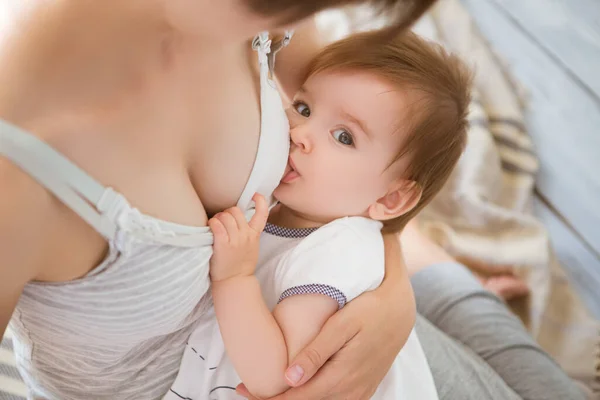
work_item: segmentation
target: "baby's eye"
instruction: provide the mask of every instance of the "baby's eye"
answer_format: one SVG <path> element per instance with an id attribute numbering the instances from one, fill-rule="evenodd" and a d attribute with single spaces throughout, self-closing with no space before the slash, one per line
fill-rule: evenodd
<path id="1" fill-rule="evenodd" d="M 344 145 L 349 146 L 353 146 L 354 144 L 353 138 L 351 134 L 345 130 L 341 129 L 337 129 L 332 132 L 333 137 L 339 142 Z"/>
<path id="2" fill-rule="evenodd" d="M 298 113 L 304 117 L 308 118 L 311 114 L 311 112 L 309 108 L 305 103 L 298 101 L 296 101 L 293 105 L 293 106 Z"/>

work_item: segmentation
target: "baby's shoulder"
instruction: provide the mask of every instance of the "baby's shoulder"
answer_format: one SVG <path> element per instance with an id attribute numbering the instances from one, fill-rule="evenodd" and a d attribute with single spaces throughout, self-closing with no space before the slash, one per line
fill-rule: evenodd
<path id="1" fill-rule="evenodd" d="M 318 263 L 325 262 L 329 264 L 342 264 L 348 266 L 352 264 L 364 265 L 365 260 L 370 260 L 378 264 L 380 260 L 383 264 L 384 252 L 384 245 L 381 231 L 382 223 L 361 217 L 348 217 L 338 219 L 321 227 L 300 241 L 283 259 L 289 262 L 308 261 Z"/>
<path id="2" fill-rule="evenodd" d="M 315 245 L 342 246 L 346 248 L 351 245 L 356 245 L 363 248 L 367 246 L 383 246 L 383 240 L 381 230 L 383 226 L 381 222 L 362 217 L 343 217 L 335 220 L 323 226 L 304 239 L 301 244 L 308 246 Z"/>
<path id="3" fill-rule="evenodd" d="M 346 301 L 350 301 L 365 291 L 375 289 L 382 282 L 385 272 L 385 262 L 383 238 L 381 232 L 382 224 L 376 221 L 358 217 L 349 217 L 336 220 L 318 229 L 305 238 L 282 258 L 275 275 L 278 287 L 278 293 L 289 288 L 302 288 L 303 291 L 316 286 L 341 293 Z"/>

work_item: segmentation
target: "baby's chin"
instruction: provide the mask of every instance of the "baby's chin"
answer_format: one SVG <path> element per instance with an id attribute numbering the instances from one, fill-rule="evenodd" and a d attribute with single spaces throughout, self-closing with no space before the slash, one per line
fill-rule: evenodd
<path id="1" fill-rule="evenodd" d="M 300 214 L 305 218 L 324 224 L 332 221 L 336 219 L 349 216 L 337 210 L 331 209 L 325 210 L 322 202 L 316 201 L 314 197 L 309 196 L 301 191 L 296 189 L 292 184 L 281 183 L 274 191 L 273 196 L 275 200 L 286 208 Z"/>
<path id="2" fill-rule="evenodd" d="M 288 208 L 294 210 L 300 209 L 299 205 L 307 205 L 303 200 L 305 198 L 303 193 L 296 188 L 295 185 L 287 183 L 280 183 L 280 185 L 274 190 L 273 195 L 274 199 L 279 203 Z"/>
<path id="3" fill-rule="evenodd" d="M 285 205 L 286 201 L 286 192 L 289 191 L 288 184 L 282 183 L 281 183 L 276 187 L 273 192 L 273 198 L 278 202 Z"/>

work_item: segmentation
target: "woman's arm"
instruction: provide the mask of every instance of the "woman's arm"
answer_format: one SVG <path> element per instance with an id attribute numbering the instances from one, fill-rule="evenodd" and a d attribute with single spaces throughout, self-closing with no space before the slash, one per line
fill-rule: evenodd
<path id="1" fill-rule="evenodd" d="M 316 339 L 309 345 L 293 360 L 290 370 L 299 367 L 305 374 L 294 386 L 304 385 L 299 390 L 291 392 L 289 399 L 298 399 L 326 397 L 326 393 L 334 393 L 352 398 L 358 393 L 373 393 L 387 372 L 406 341 L 414 325 L 416 314 L 413 291 L 403 261 L 397 237 L 392 234 L 384 234 L 385 256 L 385 278 L 378 289 L 361 295 L 330 319 Z M 344 363 L 328 362 L 320 372 L 318 377 L 311 379 L 316 372 L 320 370 L 329 358 L 333 360 L 344 359 Z M 329 386 L 324 383 L 331 382 Z M 327 392 L 321 392 L 326 388 Z"/>

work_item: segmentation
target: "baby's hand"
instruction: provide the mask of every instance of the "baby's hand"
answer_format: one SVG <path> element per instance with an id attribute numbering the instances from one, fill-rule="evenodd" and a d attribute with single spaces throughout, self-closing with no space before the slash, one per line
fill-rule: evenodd
<path id="1" fill-rule="evenodd" d="M 213 283 L 234 277 L 243 276 L 249 276 L 254 273 L 258 259 L 259 251 L 259 241 L 260 235 L 264 228 L 268 217 L 268 206 L 264 197 L 257 193 L 253 198 L 256 205 L 255 213 L 249 222 L 246 221 L 244 214 L 239 207 L 233 207 L 215 215 L 207 222 L 214 235 L 213 255 L 210 261 L 210 275 Z"/>

